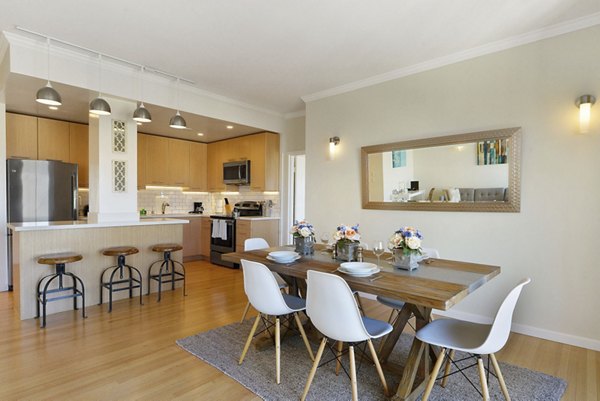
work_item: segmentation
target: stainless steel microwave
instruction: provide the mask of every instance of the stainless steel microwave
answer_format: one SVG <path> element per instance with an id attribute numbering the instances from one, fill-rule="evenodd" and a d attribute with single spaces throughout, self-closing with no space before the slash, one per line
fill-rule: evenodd
<path id="1" fill-rule="evenodd" d="M 225 184 L 238 185 L 245 185 L 250 183 L 250 160 L 242 161 L 228 162 L 223 164 L 223 180 Z"/>

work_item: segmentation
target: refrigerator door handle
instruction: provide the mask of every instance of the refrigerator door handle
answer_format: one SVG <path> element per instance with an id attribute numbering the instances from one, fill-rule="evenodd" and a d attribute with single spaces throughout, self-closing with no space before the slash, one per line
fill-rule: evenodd
<path id="1" fill-rule="evenodd" d="M 71 187 L 73 203 L 73 211 L 72 209 L 73 220 L 77 220 L 77 188 L 76 177 L 75 175 L 71 175 Z"/>

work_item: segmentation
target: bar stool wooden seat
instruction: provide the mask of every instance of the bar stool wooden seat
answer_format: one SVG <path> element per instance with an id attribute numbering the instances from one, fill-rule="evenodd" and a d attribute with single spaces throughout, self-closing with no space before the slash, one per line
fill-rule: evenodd
<path id="1" fill-rule="evenodd" d="M 41 255 L 37 260 L 37 263 L 45 265 L 55 265 L 55 273 L 43 277 L 38 281 L 36 295 L 37 299 L 36 308 L 36 318 L 40 318 L 40 305 L 42 309 L 42 320 L 40 326 L 43 329 L 46 325 L 46 306 L 48 302 L 56 301 L 62 299 L 73 298 L 73 309 L 78 311 L 77 298 L 81 296 L 82 302 L 82 317 L 86 319 L 85 308 L 85 288 L 81 279 L 74 274 L 65 270 L 65 264 L 79 261 L 83 259 L 81 254 L 69 252 Z M 70 277 L 73 284 L 69 287 L 64 287 L 64 276 Z M 57 288 L 50 288 L 50 284 L 57 279 L 58 283 Z M 57 295 L 49 298 L 48 295 L 62 293 L 62 295 Z M 64 294 L 69 291 L 73 292 L 70 294 Z"/>
<path id="2" fill-rule="evenodd" d="M 183 246 L 173 243 L 167 244 L 157 244 L 152 247 L 153 252 L 163 253 L 163 258 L 152 263 L 149 268 L 148 275 L 148 295 L 150 294 L 151 286 L 151 280 L 154 280 L 158 282 L 158 296 L 157 301 L 160 302 L 163 283 L 171 283 L 171 289 L 175 291 L 175 282 L 179 281 L 183 281 L 183 290 L 184 296 L 186 296 L 185 269 L 183 264 L 171 258 L 171 253 L 182 250 Z M 158 274 L 152 274 L 152 269 L 157 263 L 161 263 Z M 181 271 L 176 271 L 176 264 L 180 267 Z"/>
<path id="3" fill-rule="evenodd" d="M 128 246 L 119 246 L 117 247 L 111 247 L 103 250 L 102 254 L 106 256 L 117 256 L 117 265 L 111 266 L 105 269 L 100 276 L 100 304 L 103 304 L 103 288 L 107 289 L 109 293 L 109 305 L 108 312 L 112 312 L 112 306 L 113 292 L 129 290 L 129 298 L 133 298 L 133 290 L 139 287 L 140 305 L 143 305 L 143 299 L 142 276 L 140 271 L 136 268 L 126 263 L 126 256 L 140 253 L 136 247 Z M 109 281 L 105 281 L 105 274 L 110 271 Z M 118 278 L 115 282 L 115 276 L 118 271 Z M 126 269 L 128 275 L 123 275 Z"/>

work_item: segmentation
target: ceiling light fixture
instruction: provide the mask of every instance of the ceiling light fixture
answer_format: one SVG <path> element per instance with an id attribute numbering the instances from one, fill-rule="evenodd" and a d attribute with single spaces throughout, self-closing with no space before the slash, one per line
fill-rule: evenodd
<path id="1" fill-rule="evenodd" d="M 197 133 L 198 136 L 204 136 L 204 133 L 198 132 L 200 133 Z"/>
<path id="2" fill-rule="evenodd" d="M 176 114 L 172 117 L 171 118 L 169 124 L 170 127 L 176 129 L 186 129 L 187 125 L 185 119 L 180 115 L 179 108 L 179 78 L 177 78 L 176 88 L 177 90 L 177 110 Z"/>
<path id="3" fill-rule="evenodd" d="M 140 82 L 140 104 L 134 112 L 133 116 L 133 120 L 139 123 L 148 123 L 152 121 L 151 115 L 149 111 L 145 108 L 143 100 L 143 82 L 144 66 L 141 67 Z"/>
<path id="4" fill-rule="evenodd" d="M 102 115 L 106 116 L 111 114 L 111 110 L 110 106 L 106 100 L 102 98 L 101 91 L 101 82 L 102 75 L 101 68 L 102 54 L 99 53 L 98 56 L 99 75 L 98 88 L 98 96 L 90 102 L 89 112 L 98 115 Z"/>
<path id="5" fill-rule="evenodd" d="M 579 109 L 579 117 L 580 133 L 585 133 L 589 132 L 590 119 L 591 111 L 591 107 L 596 101 L 595 97 L 591 95 L 584 95 L 579 97 L 576 101 L 576 105 Z"/>
<path id="6" fill-rule="evenodd" d="M 51 86 L 50 79 L 50 38 L 47 37 L 47 84 L 43 87 L 38 90 L 36 96 L 36 101 L 43 104 L 53 106 L 59 106 L 63 103 L 60 94 Z"/>
<path id="7" fill-rule="evenodd" d="M 229 126 L 226 126 L 226 128 L 231 130 L 232 129 L 235 127 L 231 125 L 227 125 Z"/>

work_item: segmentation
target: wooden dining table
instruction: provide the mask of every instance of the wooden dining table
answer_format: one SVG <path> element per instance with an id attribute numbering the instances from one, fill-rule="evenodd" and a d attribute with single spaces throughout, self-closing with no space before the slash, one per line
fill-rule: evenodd
<path id="1" fill-rule="evenodd" d="M 425 326 L 431 319 L 431 309 L 446 311 L 500 273 L 500 267 L 496 266 L 435 258 L 431 258 L 421 261 L 417 269 L 409 271 L 396 268 L 383 256 L 379 266 L 382 270 L 371 277 L 354 277 L 337 271 L 341 262 L 332 258 L 331 253 L 324 245 L 317 244 L 313 255 L 306 255 L 291 263 L 281 264 L 267 258 L 269 252 L 280 250 L 293 250 L 293 246 L 276 247 L 260 250 L 224 254 L 222 259 L 239 264 L 244 259 L 263 263 L 271 270 L 283 276 L 293 289 L 301 292 L 304 281 L 299 279 L 306 279 L 308 269 L 335 274 L 343 277 L 353 290 L 400 300 L 405 303 L 393 325 L 393 330 L 385 339 L 379 355 L 383 368 L 400 375 L 400 382 L 392 401 L 406 401 L 415 400 L 424 390 L 430 371 L 431 362 L 435 355 L 433 349 L 414 337 L 408 356 L 403 366 L 398 366 L 388 362 L 389 356 L 411 316 L 415 317 L 417 330 Z M 368 250 L 363 253 L 365 262 L 377 263 L 376 257 Z"/>

